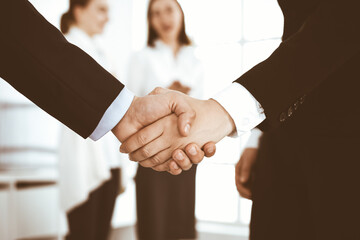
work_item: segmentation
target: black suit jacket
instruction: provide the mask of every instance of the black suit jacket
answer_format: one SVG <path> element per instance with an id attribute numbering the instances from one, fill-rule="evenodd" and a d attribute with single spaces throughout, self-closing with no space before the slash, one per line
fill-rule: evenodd
<path id="1" fill-rule="evenodd" d="M 266 60 L 255 67 L 237 80 L 247 88 L 264 107 L 267 118 L 260 126 L 268 131 L 262 137 L 257 157 L 256 164 L 253 168 L 251 187 L 253 204 L 250 234 L 252 240 L 289 240 L 310 240 L 359 239 L 359 188 L 360 178 L 358 172 L 360 168 L 359 156 L 360 134 L 359 82 L 360 78 L 360 0 L 279 0 L 280 5 L 283 11 L 285 20 L 283 41 L 276 51 Z"/>
<path id="2" fill-rule="evenodd" d="M 69 43 L 58 30 L 44 19 L 27 0 L 0 0 L 0 76 L 37 105 L 83 137 L 88 137 L 94 130 L 106 110 L 122 89 L 123 85 L 119 81 L 106 71 L 89 56 L 79 48 Z"/>
<path id="3" fill-rule="evenodd" d="M 299 130 L 307 133 L 312 132 L 327 134 L 353 135 L 360 119 L 359 101 L 360 61 L 360 0 L 278 0 L 285 18 L 283 41 L 269 58 L 256 66 L 236 81 L 246 87 L 263 106 L 267 119 L 259 126 L 264 130 L 274 129 L 280 126 L 288 126 L 295 130 Z"/>

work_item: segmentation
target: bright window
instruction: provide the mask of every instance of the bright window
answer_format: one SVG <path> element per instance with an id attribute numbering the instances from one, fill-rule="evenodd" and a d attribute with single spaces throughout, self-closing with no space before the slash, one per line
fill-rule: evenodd
<path id="1" fill-rule="evenodd" d="M 205 91 L 207 97 L 211 97 L 220 89 L 224 88 L 246 71 L 269 56 L 279 44 L 283 28 L 283 17 L 276 0 L 258 0 L 179 0 L 184 10 L 186 17 L 186 26 L 189 34 L 198 48 L 198 54 L 204 63 L 206 80 Z M 244 136 L 237 139 L 226 139 L 218 144 L 216 157 L 204 160 L 198 167 L 197 177 L 196 214 L 199 222 L 204 222 L 234 225 L 247 225 L 250 219 L 251 201 L 240 198 L 235 187 L 235 176 L 234 165 L 239 159 L 242 147 L 248 136 Z"/>

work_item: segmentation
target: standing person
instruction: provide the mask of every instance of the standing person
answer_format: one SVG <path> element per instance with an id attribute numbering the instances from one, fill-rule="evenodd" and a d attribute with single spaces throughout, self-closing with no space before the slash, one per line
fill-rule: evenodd
<path id="1" fill-rule="evenodd" d="M 60 137 L 59 158 L 60 182 L 59 180 L 61 201 L 62 208 L 67 212 L 67 216 L 69 228 L 69 233 L 66 239 L 71 240 L 102 240 L 108 238 L 111 227 L 111 221 L 116 200 L 121 186 L 120 171 L 120 162 L 122 157 L 117 149 L 119 142 L 114 135 L 107 135 L 96 142 L 89 139 L 85 140 L 65 127 L 62 127 Z M 69 42 L 79 47 L 95 59 L 105 69 L 109 70 L 107 59 L 97 41 L 96 36 L 102 33 L 108 21 L 108 0 L 70 0 L 70 6 L 68 11 L 61 17 L 61 30 L 65 35 Z"/>
<path id="2" fill-rule="evenodd" d="M 194 49 L 185 31 L 184 14 L 177 0 L 150 0 L 147 16 L 148 20 L 148 34 L 147 47 L 133 56 L 130 63 L 128 82 L 129 89 L 140 96 L 145 95 L 157 86 L 163 87 L 182 92 L 198 98 L 202 98 L 203 86 L 203 71 L 201 63 L 195 56 Z M 137 227 L 139 239 L 153 239 L 162 240 L 195 238 L 195 218 L 194 214 L 195 204 L 195 183 L 196 165 L 179 176 L 174 177 L 166 173 L 159 173 L 139 165 L 136 177 L 137 209 Z"/>

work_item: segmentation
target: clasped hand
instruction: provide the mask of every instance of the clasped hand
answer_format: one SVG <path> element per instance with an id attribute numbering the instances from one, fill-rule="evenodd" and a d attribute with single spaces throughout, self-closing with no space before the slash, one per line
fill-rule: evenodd
<path id="1" fill-rule="evenodd" d="M 180 174 L 182 170 L 188 170 L 192 165 L 201 162 L 204 156 L 211 157 L 215 152 L 215 144 L 223 138 L 231 133 L 235 130 L 235 125 L 231 117 L 221 105 L 214 100 L 197 100 L 179 92 L 157 88 L 147 96 L 139 98 L 135 97 L 128 111 L 120 122 L 112 131 L 122 143 L 120 151 L 124 153 L 129 153 L 130 160 L 138 162 L 141 166 L 152 168 L 157 171 L 167 171 L 175 175 Z M 202 148 L 204 152 L 199 149 Z"/>

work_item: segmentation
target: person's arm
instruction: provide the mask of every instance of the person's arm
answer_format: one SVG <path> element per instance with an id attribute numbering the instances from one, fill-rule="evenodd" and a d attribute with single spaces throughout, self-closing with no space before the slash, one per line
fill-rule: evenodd
<path id="1" fill-rule="evenodd" d="M 136 98 L 131 92 L 127 91 L 121 83 L 99 65 L 88 55 L 77 47 L 69 43 L 57 29 L 45 20 L 27 0 L 13 0 L 9 1 L 0 1 L 0 76 L 40 107 L 83 137 L 87 137 L 91 134 L 94 139 L 99 138 L 110 130 L 122 141 L 145 126 L 161 118 L 174 112 L 179 116 L 179 131 L 182 135 L 186 136 L 190 129 L 191 123 L 195 117 L 194 112 L 188 104 L 174 94 L 169 94 Z M 126 122 L 124 126 L 118 127 L 119 121 Z M 127 118 L 122 118 L 126 112 Z"/>
<path id="2" fill-rule="evenodd" d="M 266 119 L 259 127 L 263 130 L 265 130 L 279 126 L 288 119 L 296 116 L 296 110 L 300 108 L 307 95 L 311 95 L 314 90 L 324 84 L 327 79 L 347 63 L 350 59 L 359 54 L 360 46 L 360 15 L 358 12 L 360 5 L 359 1 L 355 0 L 335 1 L 337 0 L 329 0 L 327 1 L 322 1 L 319 5 L 307 19 L 299 30 L 280 45 L 268 59 L 259 64 L 239 78 L 236 82 L 240 84 L 246 88 L 262 106 L 266 115 Z"/>
<path id="3" fill-rule="evenodd" d="M 238 134 L 248 131 L 257 126 L 264 131 L 279 126 L 290 118 L 296 117 L 296 113 L 308 95 L 326 81 L 330 75 L 334 73 L 359 52 L 360 48 L 360 16 L 358 12 L 360 4 L 357 0 L 348 0 L 342 1 L 330 0 L 322 2 L 306 20 L 297 33 L 285 40 L 269 58 L 243 75 L 230 87 L 220 92 L 214 97 L 229 113 L 235 122 Z"/>
<path id="4" fill-rule="evenodd" d="M 120 93 L 124 86 L 119 81 L 106 71 L 84 52 L 77 47 L 69 43 L 57 29 L 45 20 L 27 0 L 0 1 L 0 30 L 1 34 L 0 43 L 0 76 L 37 105 L 56 118 L 83 137 L 88 137 L 94 130 L 107 109 Z"/>

